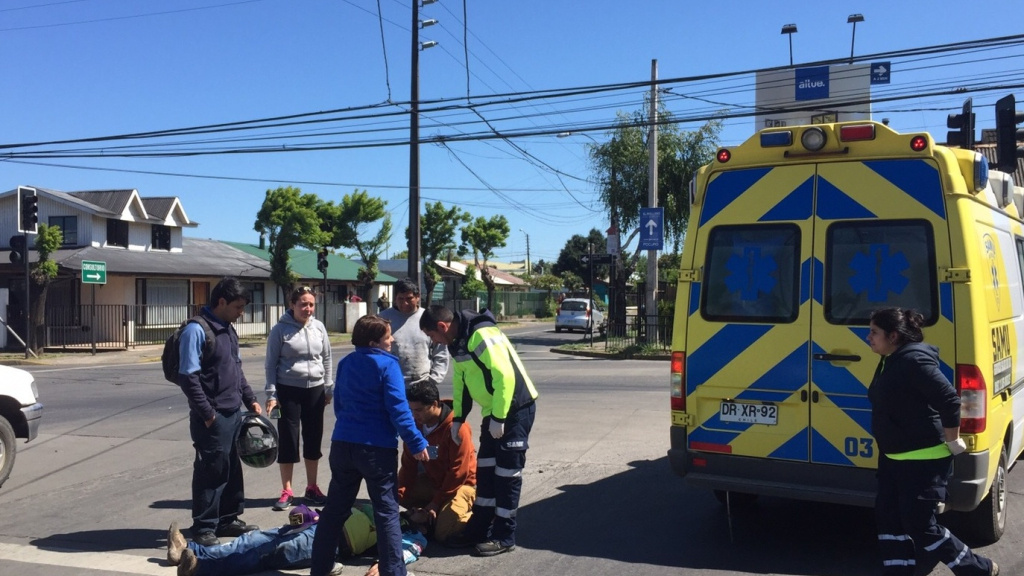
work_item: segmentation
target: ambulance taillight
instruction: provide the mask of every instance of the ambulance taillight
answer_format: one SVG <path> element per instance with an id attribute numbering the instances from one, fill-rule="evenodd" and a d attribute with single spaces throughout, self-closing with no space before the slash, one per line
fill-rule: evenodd
<path id="1" fill-rule="evenodd" d="M 987 423 L 987 388 L 984 377 L 977 366 L 960 364 L 956 368 L 956 387 L 961 399 L 961 409 L 960 432 L 968 434 L 977 434 L 985 431 Z"/>
<path id="2" fill-rule="evenodd" d="M 686 409 L 685 402 L 685 396 L 683 392 L 683 382 L 685 370 L 685 353 L 680 351 L 673 351 L 671 355 L 670 367 L 671 373 L 670 377 L 671 391 L 671 410 L 678 411 L 683 411 Z"/>

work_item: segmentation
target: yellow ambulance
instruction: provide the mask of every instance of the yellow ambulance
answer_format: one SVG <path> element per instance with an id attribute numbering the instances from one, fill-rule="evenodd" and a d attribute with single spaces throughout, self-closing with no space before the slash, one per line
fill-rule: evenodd
<path id="1" fill-rule="evenodd" d="M 971 530 L 992 542 L 1001 537 L 1006 521 L 1006 474 L 1022 451 L 1024 364 L 1024 191 L 1008 175 L 989 169 L 985 157 L 976 152 L 937 145 L 928 133 L 901 134 L 875 121 L 765 129 L 741 145 L 719 150 L 714 162 L 702 168 L 690 188 L 691 214 L 682 259 L 672 342 L 670 464 L 690 485 L 712 489 L 720 499 L 764 495 L 873 506 L 877 447 L 872 436 L 867 391 L 879 358 L 865 343 L 871 312 L 892 305 L 919 310 L 926 318 L 925 341 L 939 347 L 941 369 L 962 397 L 962 433 L 969 450 L 956 458 L 946 510 L 967 511 Z"/>

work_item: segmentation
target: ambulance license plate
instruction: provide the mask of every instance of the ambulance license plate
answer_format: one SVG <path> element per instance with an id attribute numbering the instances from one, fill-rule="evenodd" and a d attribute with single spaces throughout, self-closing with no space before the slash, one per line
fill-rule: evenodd
<path id="1" fill-rule="evenodd" d="M 776 425 L 778 417 L 778 406 L 770 404 L 756 404 L 726 401 L 722 401 L 720 409 L 720 419 L 725 422 L 771 425 Z"/>

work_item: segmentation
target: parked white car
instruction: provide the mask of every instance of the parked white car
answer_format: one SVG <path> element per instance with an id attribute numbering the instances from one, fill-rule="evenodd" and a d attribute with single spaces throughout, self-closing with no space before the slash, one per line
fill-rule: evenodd
<path id="1" fill-rule="evenodd" d="M 578 330 L 591 333 L 595 327 L 604 336 L 606 327 L 604 315 L 593 300 L 588 300 L 584 298 L 565 298 L 559 306 L 555 322 L 555 331 L 560 332 L 564 329 L 568 331 Z"/>
<path id="2" fill-rule="evenodd" d="M 29 441 L 36 438 L 43 411 L 43 405 L 38 402 L 38 389 L 32 375 L 27 371 L 11 367 L 0 365 L 0 487 L 4 484 L 11 474 L 16 456 L 16 439 L 21 438 Z"/>

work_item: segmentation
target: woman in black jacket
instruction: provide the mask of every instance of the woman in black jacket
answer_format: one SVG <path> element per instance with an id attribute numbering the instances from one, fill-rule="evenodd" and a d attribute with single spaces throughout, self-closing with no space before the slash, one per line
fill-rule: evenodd
<path id="1" fill-rule="evenodd" d="M 887 576 L 912 576 L 916 571 L 916 557 L 929 557 L 929 568 L 936 561 L 944 562 L 956 576 L 997 576 L 1000 570 L 994 561 L 976 554 L 935 520 L 937 505 L 945 499 L 953 457 L 967 449 L 959 435 L 960 397 L 939 368 L 937 347 L 923 343 L 922 314 L 912 310 L 890 308 L 877 311 L 872 315 L 867 342 L 881 357 L 868 393 L 872 408 L 872 431 L 878 446 L 878 491 L 875 506 L 879 545 L 883 560 L 883 574 Z"/>

